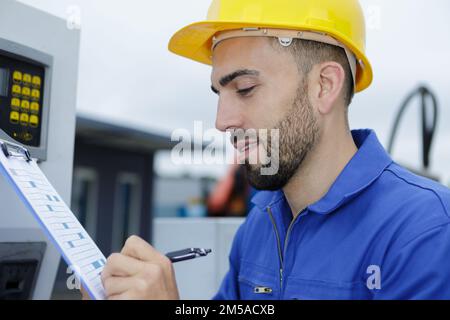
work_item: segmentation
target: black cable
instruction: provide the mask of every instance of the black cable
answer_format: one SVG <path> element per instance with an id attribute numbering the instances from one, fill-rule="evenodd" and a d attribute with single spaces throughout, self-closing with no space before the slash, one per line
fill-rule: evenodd
<path id="1" fill-rule="evenodd" d="M 438 119 L 438 114 L 439 112 L 437 98 L 428 88 L 422 86 L 410 93 L 401 106 L 394 123 L 391 133 L 388 145 L 388 151 L 391 155 L 393 151 L 394 141 L 396 137 L 400 121 L 406 109 L 414 97 L 419 96 L 421 97 L 421 111 L 422 133 L 422 164 L 424 169 L 429 168 L 430 162 L 430 156 L 433 139 L 436 131 Z M 429 118 L 430 114 L 427 111 L 431 105 L 427 104 L 428 98 L 432 99 L 431 100 L 432 121 L 430 122 Z"/>

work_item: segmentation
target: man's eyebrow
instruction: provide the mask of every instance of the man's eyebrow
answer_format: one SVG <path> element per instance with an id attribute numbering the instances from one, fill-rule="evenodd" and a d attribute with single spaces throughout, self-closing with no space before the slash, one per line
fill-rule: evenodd
<path id="1" fill-rule="evenodd" d="M 230 74 L 225 76 L 220 79 L 219 84 L 223 87 L 227 86 L 229 83 L 238 77 L 249 75 L 253 76 L 257 76 L 260 74 L 259 71 L 255 70 L 243 69 L 242 70 L 238 70 Z"/>

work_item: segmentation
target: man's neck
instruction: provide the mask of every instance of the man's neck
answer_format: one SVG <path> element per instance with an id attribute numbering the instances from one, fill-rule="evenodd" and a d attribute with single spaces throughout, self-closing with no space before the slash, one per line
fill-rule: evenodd
<path id="1" fill-rule="evenodd" d="M 354 142 L 350 131 L 344 129 L 342 130 L 329 130 L 335 132 L 323 132 L 320 139 L 315 146 L 306 157 L 296 173 L 283 189 L 284 193 L 295 218 L 303 209 L 319 200 L 325 195 L 341 172 L 358 150 Z"/>

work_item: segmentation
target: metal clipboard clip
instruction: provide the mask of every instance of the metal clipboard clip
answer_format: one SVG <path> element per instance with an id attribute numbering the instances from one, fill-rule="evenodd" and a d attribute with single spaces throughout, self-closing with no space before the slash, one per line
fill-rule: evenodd
<path id="1" fill-rule="evenodd" d="M 19 157 L 24 158 L 27 162 L 31 162 L 32 160 L 31 156 L 28 150 L 25 148 L 21 146 L 4 141 L 0 141 L 1 145 L 1 149 L 4 154 L 7 158 L 12 157 Z"/>

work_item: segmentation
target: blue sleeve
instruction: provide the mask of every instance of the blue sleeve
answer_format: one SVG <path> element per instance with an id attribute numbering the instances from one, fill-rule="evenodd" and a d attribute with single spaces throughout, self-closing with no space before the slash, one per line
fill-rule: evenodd
<path id="1" fill-rule="evenodd" d="M 375 290 L 374 299 L 404 300 L 411 300 L 415 299 L 422 300 L 450 299 L 450 224 L 439 225 L 423 232 L 399 247 L 393 248 L 385 258 L 381 271 L 381 289 Z"/>
<path id="2" fill-rule="evenodd" d="M 220 287 L 218 292 L 213 298 L 213 300 L 239 300 L 240 298 L 238 282 L 239 269 L 240 255 L 241 249 L 245 225 L 247 225 L 245 221 L 239 228 L 234 238 L 230 254 L 229 259 L 230 268 L 223 280 Z"/>

